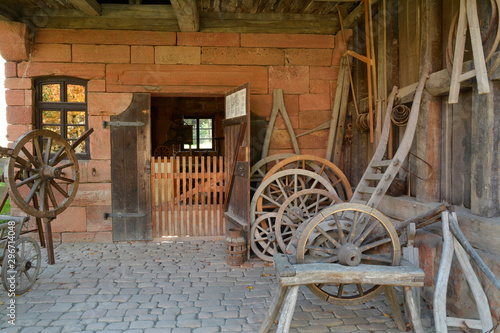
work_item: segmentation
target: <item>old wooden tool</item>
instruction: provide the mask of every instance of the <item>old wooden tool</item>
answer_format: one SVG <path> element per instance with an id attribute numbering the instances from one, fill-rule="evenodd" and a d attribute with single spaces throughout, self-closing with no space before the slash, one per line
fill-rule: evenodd
<path id="1" fill-rule="evenodd" d="M 490 310 L 488 300 L 480 282 L 476 275 L 465 250 L 455 236 L 450 227 L 450 222 L 454 223 L 458 226 L 456 214 L 446 211 L 441 214 L 443 237 L 443 250 L 435 287 L 434 296 L 434 316 L 436 332 L 440 333 L 444 333 L 448 331 L 448 326 L 453 327 L 460 327 L 464 326 L 471 329 L 478 329 L 484 332 L 490 332 L 494 329 Z M 449 317 L 446 310 L 447 295 L 447 286 L 453 258 L 455 254 L 471 289 L 478 311 L 480 319 L 473 319 Z"/>
<path id="2" fill-rule="evenodd" d="M 283 93 L 282 89 L 273 89 L 273 106 L 264 142 L 262 152 L 261 159 L 267 158 L 268 154 L 269 148 L 273 131 L 278 113 L 282 112 L 281 113 L 282 116 L 289 133 L 290 137 L 292 141 L 294 150 L 296 154 L 300 154 L 300 150 L 294 130 L 286 110 L 284 102 Z"/>
<path id="3" fill-rule="evenodd" d="M 478 90 L 479 94 L 485 94 L 490 92 L 488 75 L 485 62 L 480 32 L 480 28 L 477 10 L 477 5 L 476 0 L 460 0 L 460 12 L 459 16 L 453 66 L 452 71 L 448 104 L 454 104 L 458 102 L 461 81 L 462 82 L 476 76 Z M 474 64 L 474 69 L 462 74 L 463 60 L 464 56 L 467 28 L 467 24 L 469 27 Z"/>

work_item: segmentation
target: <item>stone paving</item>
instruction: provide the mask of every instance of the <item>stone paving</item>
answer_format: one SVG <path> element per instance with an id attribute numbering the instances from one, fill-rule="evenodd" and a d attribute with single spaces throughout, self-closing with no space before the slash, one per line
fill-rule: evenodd
<path id="1" fill-rule="evenodd" d="M 157 332 L 168 333 L 257 332 L 271 301 L 271 295 L 276 286 L 276 279 L 273 266 L 258 259 L 253 259 L 239 268 L 226 265 L 225 245 L 222 239 L 185 239 L 176 241 L 117 243 L 65 243 L 56 247 L 56 264 L 46 265 L 46 250 L 42 249 L 44 259 L 38 280 L 29 292 L 15 298 L 16 312 L 15 326 L 8 324 L 7 309 L 10 300 L 4 290 L 0 290 L 0 329 L 1 333 L 18 332 Z M 315 296 L 305 287 L 301 287 L 290 332 L 398 332 L 390 315 L 390 309 L 383 295 L 361 305 L 344 307 L 326 303 Z M 424 320 L 424 325 L 429 326 L 430 320 Z"/>

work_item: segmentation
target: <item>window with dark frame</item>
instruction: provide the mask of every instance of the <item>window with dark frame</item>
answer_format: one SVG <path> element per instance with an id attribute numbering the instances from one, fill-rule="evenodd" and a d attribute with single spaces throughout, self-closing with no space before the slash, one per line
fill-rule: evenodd
<path id="1" fill-rule="evenodd" d="M 214 119 L 207 117 L 184 117 L 184 123 L 193 126 L 193 140 L 192 144 L 183 144 L 183 150 L 214 150 L 213 138 L 214 128 Z"/>
<path id="2" fill-rule="evenodd" d="M 61 135 L 71 145 L 82 135 L 88 130 L 87 91 L 87 81 L 80 79 L 64 77 L 53 77 L 49 78 L 39 79 L 35 82 L 36 92 L 36 128 L 51 130 Z M 75 149 L 76 154 L 79 159 L 90 159 L 89 142 L 88 138 Z"/>

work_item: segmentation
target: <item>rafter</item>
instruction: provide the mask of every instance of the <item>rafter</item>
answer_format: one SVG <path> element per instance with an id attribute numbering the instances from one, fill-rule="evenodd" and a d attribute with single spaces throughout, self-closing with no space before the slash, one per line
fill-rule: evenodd
<path id="1" fill-rule="evenodd" d="M 196 0 L 171 0 L 171 4 L 175 14 L 177 18 L 179 27 L 181 32 L 196 32 L 200 30 L 199 17 L 199 13 L 197 7 Z"/>
<path id="2" fill-rule="evenodd" d="M 91 16 L 97 16 L 101 15 L 101 5 L 95 0 L 69 0 L 70 3 L 79 10 L 85 14 Z"/>

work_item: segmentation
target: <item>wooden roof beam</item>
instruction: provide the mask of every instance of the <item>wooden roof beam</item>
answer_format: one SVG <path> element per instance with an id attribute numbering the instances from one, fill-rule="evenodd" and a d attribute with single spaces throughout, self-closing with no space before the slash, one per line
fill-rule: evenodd
<path id="1" fill-rule="evenodd" d="M 200 29 L 200 25 L 199 14 L 196 2 L 196 0 L 171 0 L 171 4 L 175 14 L 177 18 L 180 31 L 185 32 L 198 32 Z"/>
<path id="2" fill-rule="evenodd" d="M 350 12 L 348 16 L 344 18 L 343 23 L 345 29 L 350 29 L 354 27 L 358 22 L 360 18 L 364 17 L 364 3 L 360 4 L 360 5 Z M 378 0 L 371 0 L 371 2 L 370 2 L 372 6 L 378 3 L 380 1 Z"/>
<path id="3" fill-rule="evenodd" d="M 101 5 L 95 0 L 69 0 L 70 3 L 76 8 L 85 14 L 89 16 L 100 16 L 101 14 Z"/>

